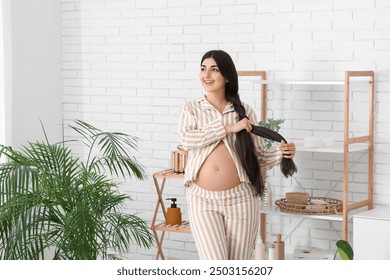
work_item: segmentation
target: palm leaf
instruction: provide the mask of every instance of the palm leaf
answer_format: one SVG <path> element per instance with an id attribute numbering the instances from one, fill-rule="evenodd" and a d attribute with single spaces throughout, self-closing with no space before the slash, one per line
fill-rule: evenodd
<path id="1" fill-rule="evenodd" d="M 71 127 L 88 141 L 90 150 L 88 157 L 86 167 L 92 171 L 99 172 L 107 168 L 111 174 L 125 178 L 134 176 L 138 179 L 145 179 L 146 173 L 142 166 L 137 162 L 132 154 L 132 150 L 137 151 L 138 138 L 119 132 L 104 132 L 82 121 L 77 121 L 78 127 L 72 125 Z M 95 148 L 99 154 L 93 157 L 92 153 Z"/>

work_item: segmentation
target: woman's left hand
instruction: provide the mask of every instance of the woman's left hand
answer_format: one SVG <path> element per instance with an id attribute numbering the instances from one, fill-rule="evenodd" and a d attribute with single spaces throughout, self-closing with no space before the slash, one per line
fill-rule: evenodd
<path id="1" fill-rule="evenodd" d="M 283 157 L 291 159 L 293 159 L 295 155 L 296 148 L 294 143 L 286 143 L 282 140 L 280 144 L 278 149 L 282 152 L 283 156 Z"/>

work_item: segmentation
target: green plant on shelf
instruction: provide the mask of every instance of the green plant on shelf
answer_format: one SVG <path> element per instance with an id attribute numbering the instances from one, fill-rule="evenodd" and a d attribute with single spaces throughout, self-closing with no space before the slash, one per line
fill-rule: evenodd
<path id="1" fill-rule="evenodd" d="M 284 123 L 285 119 L 278 119 L 269 118 L 266 122 L 260 121 L 258 123 L 259 126 L 265 127 L 274 131 L 279 132 L 280 129 L 282 124 Z M 269 149 L 272 147 L 273 143 L 274 142 L 268 139 L 264 139 L 267 147 Z"/>

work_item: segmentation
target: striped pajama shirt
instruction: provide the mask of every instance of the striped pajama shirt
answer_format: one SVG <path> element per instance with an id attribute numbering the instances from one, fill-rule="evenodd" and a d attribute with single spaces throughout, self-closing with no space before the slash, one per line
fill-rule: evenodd
<path id="1" fill-rule="evenodd" d="M 249 179 L 235 151 L 235 145 L 236 137 L 235 133 L 226 134 L 225 126 L 238 122 L 238 115 L 234 109 L 233 104 L 229 102 L 222 114 L 207 101 L 206 97 L 185 102 L 181 110 L 178 131 L 182 146 L 188 150 L 188 158 L 184 176 L 184 183 L 187 187 L 187 200 L 189 208 L 190 224 L 199 255 L 201 259 L 247 259 L 251 257 L 252 252 L 259 224 L 257 204 L 258 200 L 253 193 Z M 203 163 L 220 142 L 223 141 L 235 164 L 241 184 L 229 190 L 223 191 L 207 191 L 198 186 L 194 182 Z M 281 157 L 281 151 L 268 151 L 262 138 L 251 134 L 263 179 L 267 170 L 280 163 Z M 252 108 L 246 104 L 242 102 L 248 118 L 257 123 L 256 116 Z"/>

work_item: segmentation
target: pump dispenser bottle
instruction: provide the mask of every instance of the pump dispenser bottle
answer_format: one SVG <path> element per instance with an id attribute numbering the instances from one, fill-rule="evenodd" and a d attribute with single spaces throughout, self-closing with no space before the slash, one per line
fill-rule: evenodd
<path id="1" fill-rule="evenodd" d="M 268 259 L 271 260 L 276 260 L 275 245 L 276 244 L 272 243 L 269 245 L 268 252 Z"/>
<path id="2" fill-rule="evenodd" d="M 285 256 L 285 244 L 281 239 L 281 234 L 277 233 L 279 234 L 273 234 L 273 236 L 276 236 L 276 241 L 274 241 L 275 249 L 275 259 L 280 260 L 284 260 Z"/>
<path id="3" fill-rule="evenodd" d="M 175 198 L 169 198 L 166 200 L 171 200 L 171 207 L 167 209 L 166 218 L 166 224 L 175 225 L 180 225 L 182 221 L 182 218 L 181 209 L 177 207 L 176 203 L 177 199 Z"/>
<path id="4" fill-rule="evenodd" d="M 261 236 L 258 236 L 257 239 L 255 247 L 255 259 L 258 260 L 263 260 L 265 259 L 265 255 L 266 251 L 264 242 L 263 241 Z"/>

